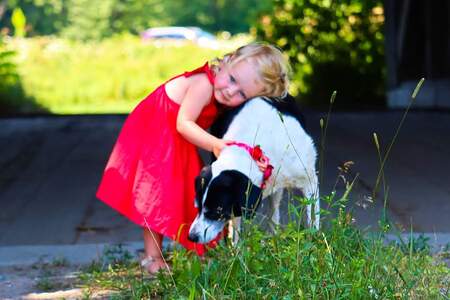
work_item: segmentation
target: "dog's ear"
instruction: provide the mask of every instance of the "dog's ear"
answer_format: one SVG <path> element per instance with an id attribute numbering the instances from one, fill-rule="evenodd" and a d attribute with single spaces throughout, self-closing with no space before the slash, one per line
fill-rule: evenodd
<path id="1" fill-rule="evenodd" d="M 203 196 L 210 181 L 212 177 L 212 173 L 211 166 L 207 165 L 209 166 L 206 166 L 201 170 L 200 175 L 197 176 L 195 180 L 195 190 L 196 194 L 195 201 L 195 206 L 201 211 L 202 206 L 202 202 Z"/>

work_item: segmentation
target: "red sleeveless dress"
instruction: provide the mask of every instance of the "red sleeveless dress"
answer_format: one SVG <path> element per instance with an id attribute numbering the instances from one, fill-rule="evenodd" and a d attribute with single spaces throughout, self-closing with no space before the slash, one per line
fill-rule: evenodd
<path id="1" fill-rule="evenodd" d="M 195 177 L 199 174 L 203 164 L 195 146 L 183 138 L 176 129 L 176 122 L 179 105 L 169 98 L 166 92 L 164 83 L 143 100 L 126 119 L 105 169 L 101 182 L 96 195 L 101 200 L 140 226 L 151 229 L 178 242 L 188 249 L 194 250 L 201 255 L 205 250 L 203 245 L 190 242 L 187 238 L 190 226 L 198 212 L 194 205 L 195 192 L 194 183 Z M 205 129 L 209 127 L 216 117 L 218 112 L 215 99 L 212 97 L 210 102 L 202 111 L 196 122 L 200 126 Z M 205 73 L 213 85 L 214 75 L 207 63 L 201 67 L 193 71 L 176 76 L 189 76 L 200 73 Z"/>

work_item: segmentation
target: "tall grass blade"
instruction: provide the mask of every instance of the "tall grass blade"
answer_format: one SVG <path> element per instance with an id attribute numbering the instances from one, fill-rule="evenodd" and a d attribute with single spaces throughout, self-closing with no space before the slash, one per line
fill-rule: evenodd
<path id="1" fill-rule="evenodd" d="M 330 102 L 325 122 L 325 125 L 323 119 L 320 119 L 321 134 L 320 145 L 319 169 L 319 186 L 321 186 L 323 182 L 323 170 L 325 162 L 325 158 L 324 156 L 326 144 L 326 137 L 329 121 L 331 114 L 332 107 L 334 103 L 337 93 L 336 89 L 332 94 L 330 98 Z"/>
<path id="2" fill-rule="evenodd" d="M 374 200 L 377 197 L 378 187 L 379 186 L 381 177 L 384 171 L 384 167 L 387 160 L 389 156 L 391 150 L 397 138 L 401 128 L 412 105 L 420 89 L 423 84 L 425 79 L 423 77 L 416 86 L 413 93 L 411 97 L 411 99 L 407 107 L 397 128 L 393 138 L 390 143 L 382 161 L 379 172 L 378 172 L 374 188 L 373 189 L 372 196 Z"/>

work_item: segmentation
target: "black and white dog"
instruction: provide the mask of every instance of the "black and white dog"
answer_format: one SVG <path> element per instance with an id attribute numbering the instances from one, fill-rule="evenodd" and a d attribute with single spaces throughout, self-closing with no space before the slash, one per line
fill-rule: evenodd
<path id="1" fill-rule="evenodd" d="M 199 213 L 189 229 L 189 240 L 200 243 L 207 243 L 216 237 L 223 229 L 228 220 L 241 215 L 251 216 L 261 199 L 271 195 L 275 210 L 272 216 L 274 223 L 279 224 L 279 210 L 283 189 L 288 188 L 299 188 L 306 198 L 314 199 L 314 227 L 319 228 L 319 209 L 318 184 L 315 165 L 317 155 L 312 139 L 303 129 L 301 115 L 294 100 L 290 95 L 278 101 L 260 97 L 249 100 L 238 107 L 222 115 L 220 119 L 216 121 L 212 129 L 213 134 L 226 140 L 241 142 L 251 146 L 259 145 L 274 167 L 273 173 L 264 189 L 260 189 L 264 175 L 259 169 L 249 152 L 243 148 L 233 145 L 227 146 L 221 153 L 218 159 L 209 166 L 204 167 L 200 174 L 196 179 L 196 203 Z M 312 226 L 311 205 L 307 206 L 307 223 Z"/>

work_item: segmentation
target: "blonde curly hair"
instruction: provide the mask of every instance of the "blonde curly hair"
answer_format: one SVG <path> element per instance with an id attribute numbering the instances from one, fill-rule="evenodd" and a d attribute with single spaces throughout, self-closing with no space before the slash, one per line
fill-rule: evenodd
<path id="1" fill-rule="evenodd" d="M 211 62 L 216 69 L 218 68 L 217 63 L 222 63 L 231 66 L 242 61 L 247 61 L 254 65 L 264 89 L 260 96 L 277 97 L 283 98 L 288 93 L 290 67 L 288 61 L 280 50 L 274 46 L 266 43 L 258 42 L 254 42 L 241 47 L 232 52 L 227 54 L 221 59 L 216 59 Z"/>

